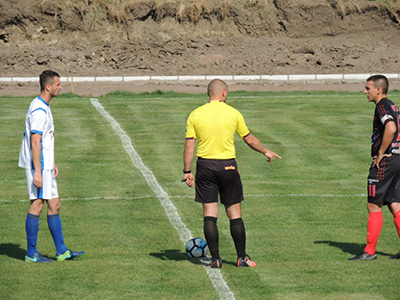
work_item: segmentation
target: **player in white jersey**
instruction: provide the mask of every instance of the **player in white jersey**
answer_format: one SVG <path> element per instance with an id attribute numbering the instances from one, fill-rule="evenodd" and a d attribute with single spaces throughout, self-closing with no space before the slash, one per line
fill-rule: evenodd
<path id="1" fill-rule="evenodd" d="M 26 116 L 24 137 L 21 147 L 19 162 L 19 166 L 26 169 L 35 169 L 33 162 L 31 144 L 31 140 L 32 134 L 39 134 L 41 137 L 41 170 L 54 170 L 54 127 L 53 118 L 49 104 L 40 95 L 31 102 L 31 103 Z M 31 196 L 30 199 L 34 199 Z"/>
<path id="2" fill-rule="evenodd" d="M 53 118 L 50 107 L 50 101 L 59 94 L 61 87 L 60 76 L 54 71 L 46 70 L 40 76 L 40 95 L 32 101 L 29 108 L 26 116 L 24 136 L 22 141 L 19 162 L 19 166 L 25 169 L 26 174 L 29 198 L 31 203 L 26 220 L 27 248 L 27 253 L 25 257 L 25 262 L 53 262 L 38 252 L 36 246 L 39 227 L 39 218 L 44 206 L 44 202 L 47 202 L 48 208 L 47 220 L 56 248 L 56 252 L 57 261 L 62 261 L 79 257 L 83 255 L 83 251 L 79 252 L 70 250 L 65 246 L 63 236 L 61 220 L 59 214 L 61 204 L 59 198 L 56 179 L 58 175 L 58 170 L 54 161 L 54 127 Z"/>

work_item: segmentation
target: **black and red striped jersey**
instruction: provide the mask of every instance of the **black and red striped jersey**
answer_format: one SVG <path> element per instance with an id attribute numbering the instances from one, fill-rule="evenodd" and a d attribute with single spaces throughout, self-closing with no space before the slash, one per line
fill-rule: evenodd
<path id="1" fill-rule="evenodd" d="M 377 155 L 381 145 L 384 132 L 385 126 L 388 122 L 395 122 L 396 128 L 396 132 L 392 142 L 390 146 L 386 149 L 385 154 L 395 154 L 399 155 L 400 138 L 399 129 L 399 109 L 392 101 L 387 98 L 382 98 L 376 106 L 375 111 L 373 123 L 373 133 L 371 139 L 371 156 L 373 157 Z"/>

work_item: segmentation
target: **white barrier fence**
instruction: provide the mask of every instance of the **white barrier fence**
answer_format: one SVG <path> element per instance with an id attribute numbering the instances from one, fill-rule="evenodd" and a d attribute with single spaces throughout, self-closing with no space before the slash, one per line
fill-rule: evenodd
<path id="1" fill-rule="evenodd" d="M 67 82 L 127 82 L 160 81 L 200 81 L 204 80 L 208 81 L 217 78 L 227 81 L 290 81 L 337 80 L 365 80 L 370 76 L 377 73 L 366 74 L 304 74 L 282 75 L 202 75 L 164 76 L 98 76 L 66 77 L 62 77 L 60 81 Z M 0 82 L 38 82 L 40 78 L 36 77 L 0 77 Z M 400 74 L 382 74 L 391 79 L 400 79 Z"/>

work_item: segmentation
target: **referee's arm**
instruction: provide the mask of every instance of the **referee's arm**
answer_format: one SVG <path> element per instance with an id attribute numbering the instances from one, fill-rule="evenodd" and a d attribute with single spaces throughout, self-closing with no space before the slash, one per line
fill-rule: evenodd
<path id="1" fill-rule="evenodd" d="M 183 157 L 184 163 L 184 172 L 186 172 L 191 171 L 191 167 L 194 156 L 195 143 L 195 139 L 193 138 L 191 139 L 187 138 L 185 142 L 184 155 L 183 154 L 184 158 Z M 192 173 L 193 172 L 189 172 L 184 174 L 184 178 L 183 181 L 185 181 L 187 185 L 187 186 L 192 187 L 194 184 L 194 177 Z"/>
<path id="2" fill-rule="evenodd" d="M 257 137 L 256 137 L 250 133 L 242 139 L 247 143 L 247 145 L 254 150 L 264 154 L 268 159 L 268 162 L 270 163 L 275 159 L 273 158 L 277 157 L 281 160 L 281 156 L 269 150 L 259 141 Z"/>

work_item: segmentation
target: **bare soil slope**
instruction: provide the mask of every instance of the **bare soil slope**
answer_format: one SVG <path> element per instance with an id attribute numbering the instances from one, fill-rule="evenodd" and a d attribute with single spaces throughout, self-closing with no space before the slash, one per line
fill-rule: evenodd
<path id="1" fill-rule="evenodd" d="M 258 0 L 236 1 L 164 1 L 158 0 L 132 1 L 78 0 L 74 1 L 56 0 L 0 0 L 0 76 L 36 76 L 44 69 L 50 68 L 59 71 L 63 76 L 155 75 L 291 74 L 356 73 L 382 72 L 389 73 L 400 73 L 400 36 L 399 21 L 400 9 L 388 6 L 379 1 L 355 0 Z"/>

